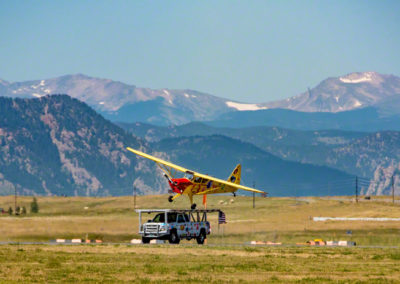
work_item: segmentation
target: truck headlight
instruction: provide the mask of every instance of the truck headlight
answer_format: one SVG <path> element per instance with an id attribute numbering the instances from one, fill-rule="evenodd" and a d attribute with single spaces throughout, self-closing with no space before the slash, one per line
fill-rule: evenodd
<path id="1" fill-rule="evenodd" d="M 166 231 L 166 226 L 165 225 L 161 225 L 160 227 L 160 231 Z"/>

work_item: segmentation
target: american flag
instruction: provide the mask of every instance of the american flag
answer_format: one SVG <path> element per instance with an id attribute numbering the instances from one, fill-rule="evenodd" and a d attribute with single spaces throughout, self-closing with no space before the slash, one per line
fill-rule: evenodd
<path id="1" fill-rule="evenodd" d="M 221 224 L 226 224 L 226 217 L 224 212 L 220 211 L 219 210 L 218 223 Z"/>

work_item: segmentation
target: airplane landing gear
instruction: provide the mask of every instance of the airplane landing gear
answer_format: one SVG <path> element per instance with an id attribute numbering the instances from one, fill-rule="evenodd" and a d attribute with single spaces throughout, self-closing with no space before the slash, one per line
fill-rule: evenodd
<path id="1" fill-rule="evenodd" d="M 234 192 L 232 192 L 234 197 L 236 197 L 236 193 Z"/>
<path id="2" fill-rule="evenodd" d="M 195 203 L 191 205 L 191 209 L 194 210 L 196 208 L 196 204 Z"/>
<path id="3" fill-rule="evenodd" d="M 168 201 L 171 202 L 173 202 L 173 196 L 172 195 L 168 197 Z"/>

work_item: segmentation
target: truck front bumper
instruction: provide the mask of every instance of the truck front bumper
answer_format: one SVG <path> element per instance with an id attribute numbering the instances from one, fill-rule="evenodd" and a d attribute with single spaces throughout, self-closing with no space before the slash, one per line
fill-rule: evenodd
<path id="1" fill-rule="evenodd" d="M 142 232 L 140 234 L 141 236 L 146 238 L 153 239 L 168 240 L 169 238 L 169 234 L 168 232 L 155 234 L 153 233 L 146 233 L 146 234 Z"/>

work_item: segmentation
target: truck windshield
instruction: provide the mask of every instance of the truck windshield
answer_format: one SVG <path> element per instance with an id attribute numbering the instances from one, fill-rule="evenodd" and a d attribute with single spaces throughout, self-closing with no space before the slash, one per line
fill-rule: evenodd
<path id="1" fill-rule="evenodd" d="M 153 218 L 152 222 L 159 223 L 164 223 L 165 221 L 165 213 L 160 213 L 158 214 Z"/>

